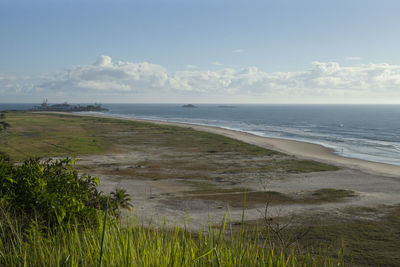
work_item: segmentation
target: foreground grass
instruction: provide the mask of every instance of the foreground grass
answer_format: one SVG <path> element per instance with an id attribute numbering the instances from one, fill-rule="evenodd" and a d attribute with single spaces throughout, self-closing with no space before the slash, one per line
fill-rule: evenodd
<path id="1" fill-rule="evenodd" d="M 242 228 L 240 232 L 231 232 L 227 230 L 230 226 L 223 222 L 220 228 L 215 230 L 211 227 L 206 231 L 193 235 L 189 229 L 177 227 L 171 231 L 164 227 L 146 227 L 140 224 L 135 220 L 129 220 L 124 228 L 116 220 L 107 220 L 104 235 L 104 248 L 102 260 L 103 266 L 341 266 L 342 262 L 331 258 L 313 257 L 308 254 L 296 254 L 292 251 L 283 251 L 275 248 L 260 231 L 247 231 Z M 96 228 L 84 226 L 77 227 L 72 225 L 63 226 L 48 232 L 43 232 L 43 228 L 34 223 L 27 231 L 22 232 L 18 227 L 18 223 L 9 218 L 0 222 L 0 265 L 5 266 L 98 266 L 102 247 L 103 224 Z"/>
<path id="2" fill-rule="evenodd" d="M 272 228 L 285 227 L 279 233 L 285 241 L 297 236 L 302 236 L 296 240 L 296 246 L 312 255 L 319 257 L 332 258 L 337 257 L 339 249 L 342 260 L 346 266 L 399 266 L 400 258 L 400 205 L 390 206 L 385 206 L 373 207 L 354 207 L 343 210 L 338 214 L 327 212 L 316 213 L 311 216 L 308 214 L 296 214 L 296 216 L 291 215 L 284 217 L 270 217 Z M 246 221 L 246 227 L 250 228 L 256 225 L 265 226 L 265 219 L 255 221 Z M 278 237 L 271 234 L 270 238 L 276 245 L 280 241 Z M 240 225 L 233 229 L 238 231 Z"/>

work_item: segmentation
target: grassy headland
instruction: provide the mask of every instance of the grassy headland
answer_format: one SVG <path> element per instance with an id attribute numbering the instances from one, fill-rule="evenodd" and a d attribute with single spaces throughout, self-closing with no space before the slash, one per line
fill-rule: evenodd
<path id="1" fill-rule="evenodd" d="M 83 172 L 110 175 L 119 179 L 143 179 L 148 180 L 177 179 L 182 184 L 190 185 L 193 192 L 204 189 L 204 185 L 213 184 L 217 186 L 219 190 L 240 190 L 240 185 L 249 177 L 256 177 L 261 181 L 267 181 L 273 177 L 283 177 L 289 174 L 318 172 L 339 170 L 336 166 L 309 160 L 303 160 L 278 152 L 242 142 L 231 138 L 216 134 L 198 131 L 188 127 L 180 127 L 143 122 L 107 118 L 67 115 L 69 114 L 15 112 L 7 112 L 7 121 L 11 126 L 3 137 L 0 146 L 0 150 L 9 155 L 13 160 L 18 161 L 36 157 L 62 157 L 93 156 L 94 158 L 77 162 L 77 168 Z M 239 194 L 233 195 L 226 194 L 213 196 L 214 200 L 234 203 L 242 198 Z M 264 203 L 269 192 L 252 192 L 248 196 L 257 203 Z M 98 155 L 118 155 L 119 159 L 97 160 Z M 216 193 L 208 187 L 208 194 Z"/>
<path id="2" fill-rule="evenodd" d="M 93 117 L 84 117 L 60 114 L 17 112 L 7 112 L 7 121 L 11 126 L 3 136 L 0 145 L 0 150 L 6 153 L 14 160 L 18 161 L 34 157 L 52 157 L 73 156 L 108 153 L 122 153 L 128 151 L 133 151 L 150 153 L 155 150 L 157 155 L 144 155 L 139 165 L 153 170 L 168 169 L 176 169 L 186 173 L 201 170 L 234 176 L 239 174 L 276 172 L 285 173 L 303 173 L 319 171 L 333 171 L 339 169 L 334 166 L 310 160 L 300 160 L 287 155 L 216 134 L 197 131 L 187 128 L 142 122 Z M 136 177 L 169 178 L 166 172 L 162 175 L 140 173 L 140 169 L 131 172 L 122 168 L 120 172 L 121 176 L 134 174 Z M 113 167 L 119 168 L 118 164 L 110 164 L 109 169 Z"/>
<path id="3" fill-rule="evenodd" d="M 261 183 L 273 179 L 283 179 L 290 175 L 294 180 L 299 175 L 316 172 L 333 172 L 340 168 L 315 161 L 300 159 L 223 136 L 194 130 L 189 127 L 181 127 L 107 118 L 85 117 L 62 114 L 15 112 L 8 112 L 5 120 L 11 125 L 0 137 L 0 151 L 8 154 L 14 162 L 34 157 L 78 157 L 77 165 L 78 171 L 98 175 L 108 175 L 119 181 L 176 181 L 181 187 L 173 188 L 179 195 L 162 195 L 161 200 L 181 201 L 187 199 L 227 202 L 233 207 L 241 207 L 245 191 L 248 206 L 256 206 L 264 203 L 292 205 L 318 205 L 322 203 L 342 202 L 358 196 L 354 191 L 342 189 L 322 188 L 290 194 L 263 189 Z M 168 228 L 155 228 L 133 222 L 124 227 L 116 221 L 109 221 L 106 229 L 105 264 L 119 266 L 218 266 L 218 261 L 224 266 L 286 266 L 301 265 L 328 266 L 342 264 L 342 255 L 347 264 L 376 265 L 396 265 L 396 259 L 399 224 L 399 209 L 386 208 L 371 212 L 378 220 L 362 217 L 359 210 L 351 210 L 345 219 L 322 215 L 326 220 L 318 224 L 298 223 L 286 228 L 293 236 L 307 228 L 307 236 L 296 241 L 296 246 L 281 250 L 280 242 L 268 229 L 263 221 L 217 225 L 210 227 L 207 234 L 182 229 L 173 231 Z M 101 225 L 94 228 L 89 225 L 77 228 L 70 224 L 55 231 L 46 232 L 34 223 L 28 232 L 24 232 L 5 214 L 1 214 L 0 234 L 12 229 L 12 235 L 0 242 L 0 263 L 8 265 L 32 265 L 97 266 L 101 244 Z M 260 181 L 258 191 L 243 185 L 250 181 Z M 355 215 L 353 220 L 347 218 Z"/>

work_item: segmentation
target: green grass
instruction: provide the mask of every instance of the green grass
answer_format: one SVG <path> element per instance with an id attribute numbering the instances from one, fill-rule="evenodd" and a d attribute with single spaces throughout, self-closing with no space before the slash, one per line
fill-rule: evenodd
<path id="1" fill-rule="evenodd" d="M 321 224 L 314 225 L 302 243 L 309 248 L 314 246 L 314 250 L 323 247 L 331 248 L 333 244 L 342 243 L 344 260 L 350 265 L 361 266 L 399 266 L 400 258 L 400 205 L 392 207 L 368 208 L 359 208 L 349 211 L 350 214 L 354 214 L 354 219 L 350 220 L 338 219 L 332 219 L 330 215 L 326 215 L 321 218 Z M 372 213 L 379 218 L 373 219 L 362 219 L 358 215 L 369 213 L 370 218 Z M 331 250 L 331 257 L 337 251 Z"/>
<path id="2" fill-rule="evenodd" d="M 357 196 L 354 191 L 350 190 L 340 189 L 327 188 L 323 188 L 315 191 L 312 193 L 312 197 L 321 201 L 332 201 L 342 199 L 344 198 L 355 197 Z"/>
<path id="3" fill-rule="evenodd" d="M 6 112 L 6 121 L 11 125 L 5 134 L 0 135 L 0 151 L 7 153 L 13 160 L 21 161 L 31 157 L 60 157 L 64 156 L 75 157 L 79 155 L 124 153 L 132 151 L 137 151 L 149 155 L 143 162 L 147 169 L 123 169 L 118 168 L 108 169 L 109 173 L 129 177 L 160 178 L 183 178 L 197 175 L 201 177 L 214 176 L 218 173 L 225 175 L 229 174 L 246 175 L 250 172 L 262 173 L 273 172 L 284 172 L 291 173 L 338 170 L 338 167 L 308 160 L 299 160 L 285 154 L 253 145 L 221 135 L 194 130 L 190 128 L 180 127 L 143 122 L 139 122 L 117 119 L 68 115 L 49 113 Z M 178 176 L 171 171 L 159 172 L 167 169 L 183 171 Z M 207 174 L 199 175 L 199 171 L 209 172 Z M 152 151 L 158 151 L 153 156 Z"/>
<path id="4" fill-rule="evenodd" d="M 311 160 L 297 160 L 291 159 L 293 160 L 287 160 L 281 163 L 285 165 L 288 172 L 295 173 L 304 173 L 320 171 L 335 171 L 340 169 L 336 166 L 323 163 Z"/>
<path id="5" fill-rule="evenodd" d="M 220 201 L 228 204 L 233 207 L 243 207 L 243 200 L 246 199 L 246 207 L 250 208 L 259 206 L 268 203 L 272 205 L 308 204 L 319 204 L 333 202 L 338 202 L 346 200 L 350 198 L 357 197 L 357 195 L 354 191 L 350 190 L 327 188 L 319 189 L 317 190 L 294 195 L 284 194 L 280 192 L 272 191 L 256 191 L 241 187 L 227 188 L 218 187 L 214 184 L 205 182 L 187 181 L 185 183 L 194 187 L 194 189 L 189 191 L 183 192 L 187 196 L 179 197 L 173 197 L 176 199 L 198 199 Z"/>
<path id="6" fill-rule="evenodd" d="M 393 206 L 365 207 L 354 207 L 343 210 L 339 213 L 333 212 L 307 213 L 271 218 L 273 227 L 279 225 L 284 228 L 280 234 L 288 239 L 303 233 L 307 233 L 296 241 L 296 247 L 301 251 L 306 251 L 314 257 L 331 258 L 336 258 L 339 250 L 345 266 L 399 266 L 400 258 L 400 205 Z M 261 226 L 265 226 L 265 220 L 262 219 L 254 221 L 246 221 L 246 227 L 250 228 L 255 225 Z M 280 241 L 276 236 L 270 235 L 271 243 L 279 243 Z M 264 228 L 264 232 L 268 232 L 268 228 Z M 240 226 L 234 228 L 237 232 Z"/>
<path id="7" fill-rule="evenodd" d="M 75 156 L 81 154 L 98 153 L 106 148 L 106 141 L 95 135 L 95 131 L 86 125 L 86 121 L 81 119 L 61 115 L 53 116 L 38 114 L 34 114 L 23 112 L 8 112 L 6 121 L 11 125 L 7 132 L 3 137 L 5 142 L 0 144 L 0 151 L 7 153 L 13 160 L 23 160 L 32 157 Z"/>
<path id="8" fill-rule="evenodd" d="M 334 171 L 339 170 L 339 167 L 311 160 L 286 159 L 282 160 L 274 160 L 265 164 L 264 166 L 256 167 L 233 168 L 224 171 L 224 173 L 233 173 L 231 174 L 244 172 L 259 173 L 259 172 L 284 171 L 290 173 L 304 173 L 324 171 Z"/>
<path id="9" fill-rule="evenodd" d="M 166 147 L 172 147 L 180 149 L 189 147 L 193 150 L 209 153 L 209 151 L 240 153 L 255 155 L 273 155 L 281 153 L 265 149 L 236 140 L 219 135 L 205 132 L 196 131 L 189 128 L 161 125 L 150 123 L 104 118 L 82 117 L 67 115 L 44 113 L 12 112 L 6 112 L 7 121 L 11 126 L 7 132 L 5 139 L 6 144 L 0 144 L 0 150 L 9 154 L 12 158 L 19 160 L 31 157 L 78 155 L 103 152 L 113 144 L 129 143 L 138 145 L 145 143 Z M 111 135 L 127 132 L 132 132 L 131 136 L 123 136 L 118 140 Z"/>
<path id="10" fill-rule="evenodd" d="M 8 221 L 0 220 L 0 265 L 5 266 L 99 266 L 100 255 L 102 240 L 104 234 L 104 248 L 102 259 L 103 266 L 341 266 L 341 261 L 330 258 L 311 257 L 309 253 L 301 253 L 297 254 L 292 251 L 283 251 L 273 246 L 260 231 L 247 231 L 243 228 L 238 232 L 229 232 L 230 224 L 225 220 L 217 230 L 210 226 L 206 231 L 194 234 L 187 228 L 176 227 L 168 228 L 164 225 L 160 227 L 143 226 L 135 220 L 129 219 L 124 228 L 119 222 L 108 219 L 105 224 L 95 228 L 91 227 L 68 225 L 49 232 L 43 232 L 43 229 L 36 224 L 32 224 L 31 228 L 23 233 L 18 229 L 18 225 L 8 217 Z"/>

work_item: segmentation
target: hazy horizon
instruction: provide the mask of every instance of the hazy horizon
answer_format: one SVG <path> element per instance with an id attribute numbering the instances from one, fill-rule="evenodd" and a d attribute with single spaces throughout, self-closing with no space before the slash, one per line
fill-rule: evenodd
<path id="1" fill-rule="evenodd" d="M 96 101 L 88 102 L 73 102 L 65 101 L 53 102 L 49 101 L 46 103 L 50 104 L 59 104 L 66 103 L 72 105 L 79 105 L 77 104 L 84 105 L 96 104 L 105 105 L 183 105 L 187 104 L 200 105 L 213 105 L 211 106 L 220 105 L 227 105 L 232 106 L 236 105 L 238 106 L 243 105 L 243 106 L 247 105 L 249 106 L 253 105 L 258 106 L 275 106 L 273 105 L 280 106 L 400 106 L 400 104 L 394 103 L 396 104 L 364 103 L 335 103 L 331 104 L 317 103 L 229 103 L 225 102 L 225 103 L 221 102 L 209 103 L 211 102 L 204 103 L 188 102 L 184 102 L 156 103 L 158 102 L 150 103 L 151 102 L 144 103 L 122 102 L 116 103 L 118 102 L 94 102 Z M 0 105 L 11 105 L 15 104 L 28 105 L 39 105 L 43 103 L 43 102 L 0 102 Z"/>

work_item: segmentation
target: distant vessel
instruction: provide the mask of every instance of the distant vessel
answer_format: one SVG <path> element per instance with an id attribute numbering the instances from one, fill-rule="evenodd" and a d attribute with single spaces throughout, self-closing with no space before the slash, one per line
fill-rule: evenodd
<path id="1" fill-rule="evenodd" d="M 40 106 L 36 106 L 31 110 L 40 111 L 54 111 L 71 112 L 92 111 L 108 111 L 108 109 L 104 108 L 99 104 L 96 103 L 93 105 L 82 106 L 78 104 L 79 105 L 72 105 L 65 102 L 61 104 L 54 104 L 50 105 L 47 103 L 47 99 L 46 98 Z"/>
<path id="2" fill-rule="evenodd" d="M 181 107 L 188 108 L 195 108 L 196 106 L 192 104 L 186 104 Z"/>

